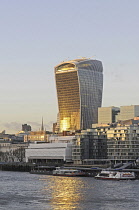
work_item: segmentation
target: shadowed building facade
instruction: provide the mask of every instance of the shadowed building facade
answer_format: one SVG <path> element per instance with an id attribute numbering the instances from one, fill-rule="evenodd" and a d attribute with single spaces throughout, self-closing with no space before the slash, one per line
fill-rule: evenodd
<path id="1" fill-rule="evenodd" d="M 102 100 L 103 80 L 103 69 L 101 61 L 88 59 L 77 59 L 65 62 L 60 64 L 55 67 L 55 73 L 57 93 L 59 110 L 60 124 L 60 131 L 69 130 L 77 130 L 91 128 L 92 123 L 97 123 L 98 111 L 98 107 L 101 107 Z"/>

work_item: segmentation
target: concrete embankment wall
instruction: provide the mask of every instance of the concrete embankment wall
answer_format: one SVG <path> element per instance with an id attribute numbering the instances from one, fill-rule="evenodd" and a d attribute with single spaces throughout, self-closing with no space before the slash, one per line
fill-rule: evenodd
<path id="1" fill-rule="evenodd" d="M 14 171 L 29 172 L 31 169 L 31 165 L 24 163 L 0 163 L 0 170 L 5 171 Z"/>

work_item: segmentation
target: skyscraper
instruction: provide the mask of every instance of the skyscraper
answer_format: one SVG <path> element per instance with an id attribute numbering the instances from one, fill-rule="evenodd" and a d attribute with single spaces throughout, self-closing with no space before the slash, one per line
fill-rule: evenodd
<path id="1" fill-rule="evenodd" d="M 101 105 L 102 101 L 103 79 L 103 69 L 101 61 L 82 58 L 84 59 L 77 59 L 61 63 L 55 67 L 55 73 L 57 93 L 59 110 L 60 124 L 60 131 L 69 130 L 77 130 L 82 129 L 91 128 L 92 123 L 97 123 L 98 109 Z"/>

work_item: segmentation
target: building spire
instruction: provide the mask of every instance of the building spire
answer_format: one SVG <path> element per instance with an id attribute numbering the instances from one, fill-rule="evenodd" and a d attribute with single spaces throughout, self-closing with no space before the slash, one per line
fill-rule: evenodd
<path id="1" fill-rule="evenodd" d="M 42 116 L 42 120 L 41 131 L 44 131 L 43 118 Z"/>

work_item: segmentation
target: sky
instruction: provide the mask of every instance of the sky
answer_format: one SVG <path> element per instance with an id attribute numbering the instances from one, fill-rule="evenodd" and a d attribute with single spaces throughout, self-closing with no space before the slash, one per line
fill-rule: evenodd
<path id="1" fill-rule="evenodd" d="M 5 129 L 7 133 L 16 133 L 21 130 L 21 126 L 26 123 L 31 125 L 33 130 L 39 130 L 43 116 L 45 130 L 52 130 L 52 123 L 56 121 L 58 110 L 56 89 L 54 71 L 54 67 L 63 61 L 70 60 L 83 57 L 101 60 L 103 64 L 104 73 L 103 101 L 102 106 L 114 106 L 135 105 L 139 105 L 139 24 L 139 0 L 134 0 L 63 0 L 0 0 L 0 94 L 0 132 Z"/>

